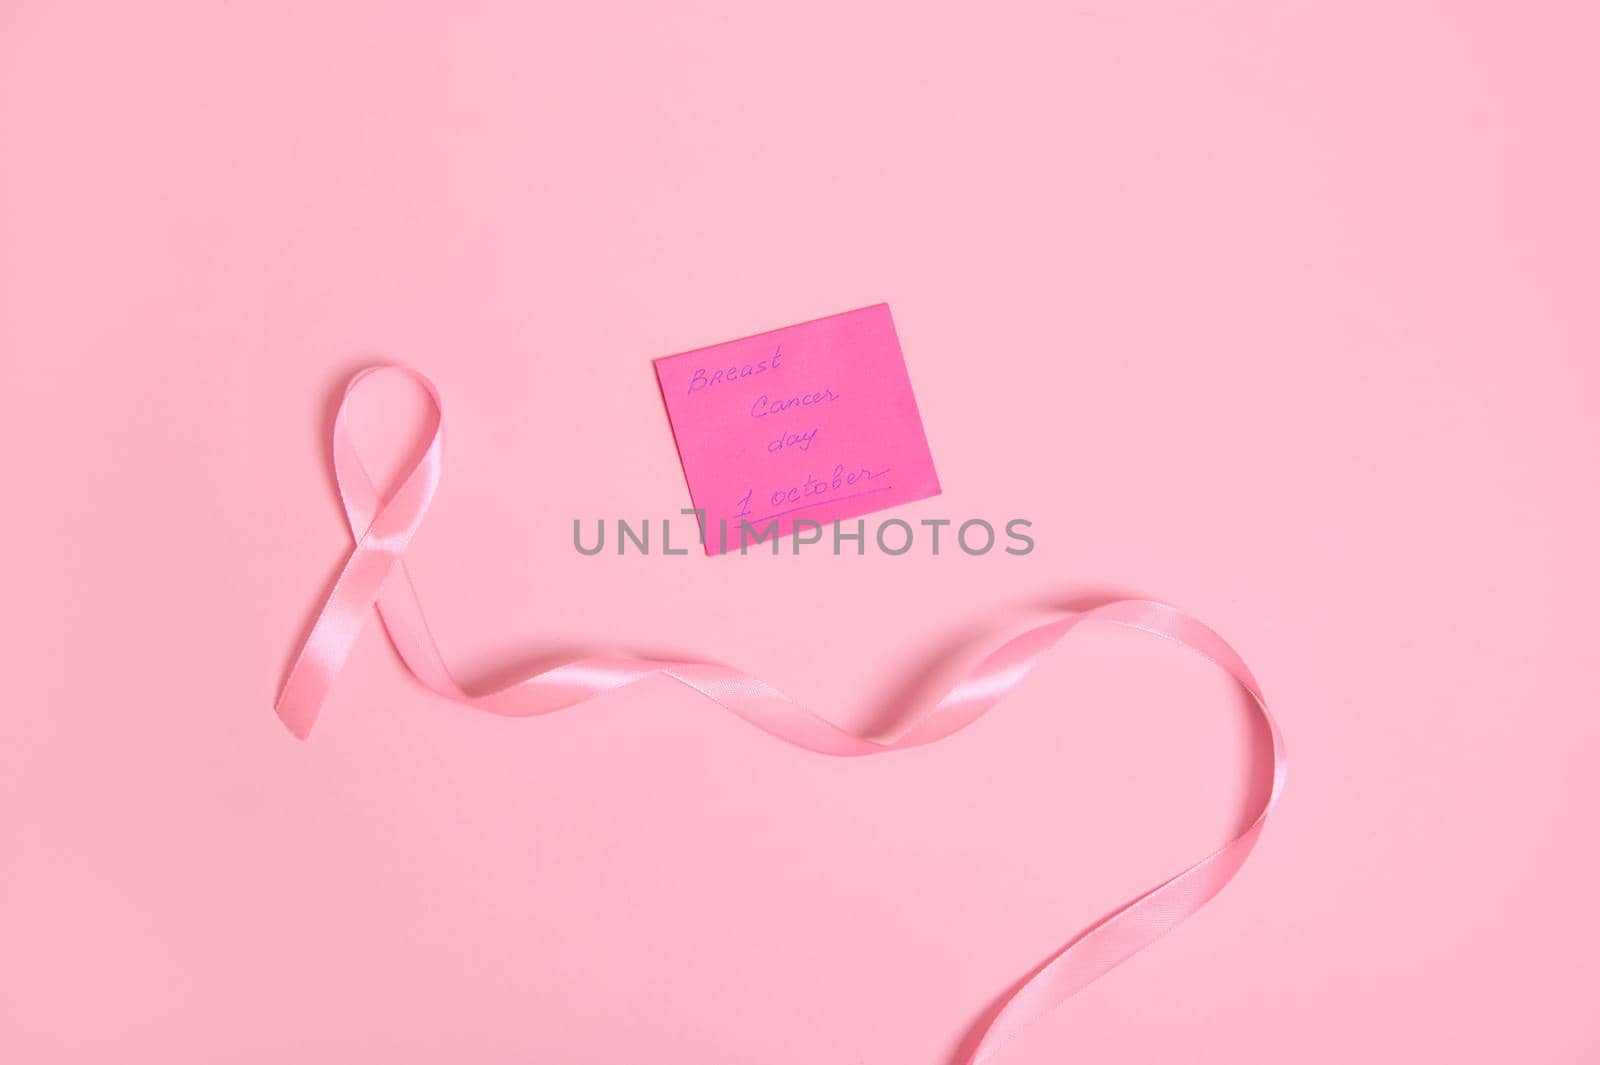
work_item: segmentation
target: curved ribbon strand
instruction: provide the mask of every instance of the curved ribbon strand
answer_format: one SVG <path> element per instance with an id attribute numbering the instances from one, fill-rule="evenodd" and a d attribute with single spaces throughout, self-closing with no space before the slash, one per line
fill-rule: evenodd
<path id="1" fill-rule="evenodd" d="M 426 622 L 403 557 L 432 500 L 441 472 L 442 405 L 431 380 L 399 365 L 361 369 L 348 384 L 332 429 L 335 475 L 355 545 L 282 688 L 275 710 L 296 737 L 306 738 L 327 695 L 374 603 L 392 642 L 410 671 L 435 694 L 504 716 L 532 716 L 557 711 L 657 674 L 677 680 L 776 738 L 804 749 L 831 756 L 863 756 L 910 748 L 942 740 L 971 724 L 1019 683 L 1055 643 L 1084 620 L 1106 622 L 1169 639 L 1214 662 L 1249 694 L 1271 736 L 1272 786 L 1247 826 L 1232 840 L 1084 931 L 1037 968 L 994 1013 L 963 1065 L 989 1062 L 1001 1045 L 1088 984 L 1160 937 L 1215 896 L 1245 862 L 1283 788 L 1286 767 L 1282 739 L 1255 679 L 1234 650 L 1210 628 L 1165 603 L 1122 599 L 1081 611 L 1067 611 L 1012 638 L 985 657 L 895 740 L 878 740 L 848 732 L 799 705 L 757 677 L 721 663 L 644 657 L 596 657 L 573 660 L 476 696 L 463 689 L 445 663 Z M 356 389 L 379 373 L 402 373 L 425 390 L 432 402 L 431 438 L 424 453 L 390 498 L 382 501 L 347 432 L 345 412 Z"/>

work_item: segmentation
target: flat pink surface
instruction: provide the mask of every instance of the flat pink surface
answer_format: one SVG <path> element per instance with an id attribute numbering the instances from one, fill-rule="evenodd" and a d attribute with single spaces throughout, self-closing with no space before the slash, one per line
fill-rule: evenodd
<path id="1" fill-rule="evenodd" d="M 6 733 L 0 759 L 0 1059 L 9 1062 L 473 1062 L 942 1065 L 995 995 L 1079 928 L 1222 840 L 1246 795 L 1252 753 L 1236 695 L 1202 663 L 1133 635 L 1074 636 L 1008 705 L 956 740 L 894 758 L 835 762 L 785 748 L 665 681 L 541 721 L 494 720 L 427 696 L 367 629 L 310 742 L 292 740 L 270 708 L 286 664 L 349 544 L 326 458 L 336 388 L 361 363 L 403 358 L 438 381 L 447 419 L 444 483 L 407 559 L 447 656 L 474 677 L 589 639 L 711 655 L 742 665 L 850 725 L 874 721 L 1016 610 L 1118 590 L 1167 598 L 1213 624 L 1243 652 L 1281 715 L 1292 763 L 1286 800 L 1241 877 L 1198 917 L 1088 990 L 1007 1051 L 1006 1062 L 1588 1063 L 1598 1059 L 1600 657 L 1595 650 L 1600 432 L 1600 10 L 1591 4 L 788 5 L 763 15 L 750 6 L 9 3 L 0 14 L 0 348 Z M 878 300 L 891 302 L 945 491 L 905 515 L 1033 519 L 1031 556 L 578 557 L 572 519 L 676 513 L 685 493 L 650 359 Z M 406 422 L 367 418 L 366 439 L 403 438 Z"/>
<path id="2" fill-rule="evenodd" d="M 656 360 L 654 364 L 708 555 L 769 547 L 799 529 L 796 539 L 776 545 L 778 550 L 832 552 L 836 539 L 831 524 L 938 494 L 939 484 L 888 305 L 879 304 Z M 856 543 L 839 545 L 860 555 L 876 538 L 878 521 L 866 526 L 857 520 L 838 532 L 861 534 Z M 887 537 L 889 552 L 904 549 L 904 531 Z M 586 549 L 597 543 L 593 532 L 583 543 Z"/>

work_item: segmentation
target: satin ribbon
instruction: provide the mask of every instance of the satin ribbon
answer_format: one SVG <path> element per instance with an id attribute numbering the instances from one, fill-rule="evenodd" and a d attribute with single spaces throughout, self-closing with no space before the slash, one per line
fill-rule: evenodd
<path id="1" fill-rule="evenodd" d="M 446 666 L 424 617 L 403 557 L 429 507 L 441 475 L 442 408 L 436 388 L 424 375 L 403 367 L 378 365 L 358 372 L 348 384 L 333 429 L 333 468 L 355 545 L 286 680 L 275 708 L 293 734 L 305 739 L 374 602 L 392 642 L 413 675 L 436 694 L 492 713 L 520 717 L 554 712 L 659 673 L 695 690 L 771 736 L 807 750 L 833 756 L 873 755 L 930 744 L 964 729 L 1013 689 L 1056 642 L 1083 621 L 1106 622 L 1174 641 L 1215 663 L 1248 693 L 1271 737 L 1272 785 L 1246 827 L 1229 842 L 1088 928 L 1041 964 L 993 1014 L 963 1065 L 987 1063 L 1002 1045 L 1073 994 L 1170 930 L 1220 891 L 1251 852 L 1286 780 L 1282 740 L 1255 679 L 1235 651 L 1213 630 L 1169 605 L 1145 600 L 1118 600 L 1081 611 L 1066 611 L 1006 641 L 974 667 L 895 740 L 879 740 L 851 733 L 810 712 L 755 676 L 717 662 L 635 657 L 596 657 L 574 660 L 477 695 L 464 690 Z M 433 405 L 427 449 L 387 501 L 381 499 L 346 430 L 350 399 L 364 383 L 384 373 L 405 375 L 425 390 Z"/>

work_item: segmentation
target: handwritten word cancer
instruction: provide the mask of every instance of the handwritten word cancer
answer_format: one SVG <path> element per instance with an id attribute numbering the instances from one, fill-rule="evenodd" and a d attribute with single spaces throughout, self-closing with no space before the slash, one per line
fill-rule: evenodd
<path id="1" fill-rule="evenodd" d="M 799 394 L 786 398 L 772 399 L 766 394 L 760 395 L 752 404 L 750 411 L 750 418 L 758 419 L 789 411 L 836 401 L 841 397 L 830 388 L 825 388 L 820 391 Z"/>

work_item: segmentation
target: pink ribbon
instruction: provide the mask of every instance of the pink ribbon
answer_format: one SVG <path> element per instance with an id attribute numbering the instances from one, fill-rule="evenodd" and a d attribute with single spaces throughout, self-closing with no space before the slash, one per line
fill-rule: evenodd
<path id="1" fill-rule="evenodd" d="M 1087 929 L 1035 969 L 990 1018 L 963 1064 L 988 1062 L 1003 1044 L 1072 995 L 1167 932 L 1217 894 L 1235 874 L 1253 848 L 1286 780 L 1282 740 L 1254 677 L 1233 649 L 1213 630 L 1170 606 L 1153 601 L 1119 600 L 1081 611 L 1067 611 L 1008 640 L 957 682 L 897 740 L 877 740 L 845 731 L 797 704 L 759 678 L 720 663 L 643 657 L 592 657 L 572 661 L 480 694 L 470 694 L 457 682 L 441 656 L 420 607 L 403 556 L 431 503 L 441 472 L 442 409 L 436 388 L 424 375 L 403 367 L 381 366 L 360 370 L 349 382 L 333 428 L 334 473 L 356 544 L 287 678 L 275 709 L 294 735 L 305 739 L 374 602 L 391 640 L 411 672 L 434 693 L 497 714 L 520 717 L 554 712 L 659 673 L 684 684 L 774 737 L 807 750 L 834 756 L 874 755 L 933 743 L 964 729 L 1014 688 L 1059 639 L 1083 621 L 1107 622 L 1172 640 L 1215 663 L 1249 694 L 1272 738 L 1272 786 L 1245 828 L 1232 840 Z M 402 373 L 424 389 L 432 401 L 431 438 L 424 453 L 388 500 L 381 500 L 346 431 L 346 411 L 357 388 L 380 373 Z"/>

